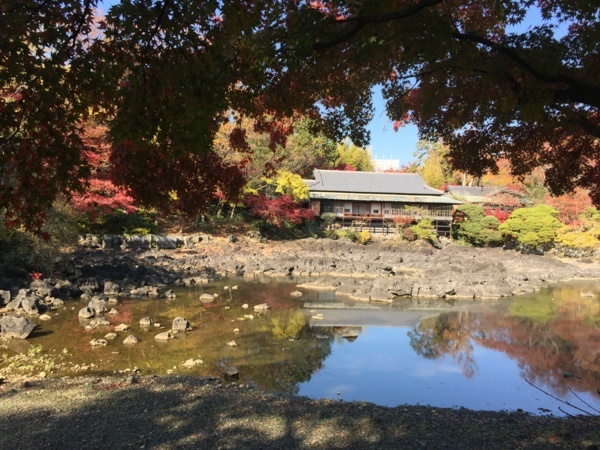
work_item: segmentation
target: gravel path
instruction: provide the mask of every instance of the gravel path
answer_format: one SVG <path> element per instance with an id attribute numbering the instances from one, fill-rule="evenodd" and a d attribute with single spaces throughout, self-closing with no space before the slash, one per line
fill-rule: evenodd
<path id="1" fill-rule="evenodd" d="M 385 449 L 600 449 L 600 418 L 595 418 L 593 423 L 574 418 L 537 417 L 521 413 L 475 412 L 463 409 L 446 409 L 418 406 L 380 407 L 373 404 L 323 400 L 317 401 L 299 397 L 275 395 L 247 388 L 221 386 L 221 381 L 179 376 L 149 377 L 125 380 L 121 378 L 86 378 L 32 381 L 19 384 L 7 383 L 0 386 L 0 449 L 119 449 L 123 448 L 182 449 L 340 449 L 344 448 Z"/>

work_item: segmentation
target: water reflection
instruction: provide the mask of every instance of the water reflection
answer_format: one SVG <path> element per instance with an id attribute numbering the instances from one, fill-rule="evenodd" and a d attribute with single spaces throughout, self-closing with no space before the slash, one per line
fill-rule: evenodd
<path id="1" fill-rule="evenodd" d="M 556 395 L 577 402 L 570 389 L 592 404 L 598 405 L 600 381 L 600 284 L 584 283 L 561 286 L 510 302 L 449 304 L 442 301 L 422 302 L 405 300 L 394 308 L 344 302 L 330 292 L 304 291 L 301 298 L 290 296 L 298 281 L 283 282 L 270 279 L 235 280 L 177 289 L 175 299 L 124 300 L 115 306 L 117 314 L 105 316 L 109 326 L 88 330 L 78 322 L 77 312 L 85 302 L 68 303 L 66 308 L 53 313 L 51 322 L 42 322 L 31 339 L 21 346 L 5 342 L 0 370 L 5 370 L 16 353 L 26 353 L 29 345 L 43 346 L 44 369 L 32 363 L 24 366 L 34 372 L 45 370 L 52 376 L 92 373 L 99 375 L 138 368 L 144 373 L 181 373 L 220 377 L 230 366 L 239 369 L 239 383 L 253 383 L 265 389 L 311 396 L 370 401 L 383 405 L 428 404 L 439 406 L 463 406 L 475 409 L 523 409 L 534 413 L 547 409 L 558 412 L 556 402 L 527 385 L 524 378 Z M 186 317 L 194 331 L 176 334 L 171 342 L 157 342 L 153 336 L 170 329 L 174 317 Z M 92 348 L 89 341 L 102 338 L 122 323 L 131 328 L 103 347 Z M 141 341 L 133 346 L 124 346 L 123 341 L 131 333 Z M 141 317 L 151 317 L 155 326 L 143 328 L 138 325 Z M 216 301 L 204 304 L 199 297 L 204 294 L 211 294 Z M 254 311 L 254 305 L 269 304 L 268 311 Z M 203 363 L 188 367 L 182 365 L 191 358 Z M 582 296 L 580 292 L 595 293 L 595 297 Z"/>

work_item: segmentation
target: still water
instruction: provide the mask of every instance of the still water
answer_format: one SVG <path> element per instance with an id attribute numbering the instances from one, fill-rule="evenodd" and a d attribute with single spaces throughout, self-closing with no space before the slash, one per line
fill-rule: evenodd
<path id="1" fill-rule="evenodd" d="M 439 407 L 464 407 L 477 410 L 522 410 L 537 414 L 573 414 L 581 412 L 556 400 L 552 395 L 588 411 L 600 408 L 600 288 L 599 282 L 581 282 L 556 286 L 535 295 L 492 303 L 458 302 L 454 303 L 405 301 L 395 307 L 359 304 L 336 297 L 333 293 L 302 290 L 301 298 L 290 295 L 300 280 L 247 279 L 235 278 L 189 288 L 176 288 L 176 299 L 122 299 L 114 307 L 119 314 L 105 316 L 111 325 L 89 330 L 76 314 L 87 302 L 68 301 L 65 308 L 50 312 L 52 319 L 41 323 L 27 341 L 0 343 L 0 372 L 44 373 L 49 376 L 126 373 L 136 368 L 143 374 L 177 373 L 202 376 L 222 376 L 228 367 L 240 370 L 236 383 L 256 385 L 262 389 L 344 401 L 366 401 L 387 406 L 418 404 Z M 154 335 L 169 330 L 174 317 L 185 317 L 194 329 L 167 342 L 156 342 Z M 89 341 L 102 338 L 123 322 L 131 327 L 103 346 L 93 348 Z M 202 304 L 201 294 L 218 294 L 215 303 Z M 139 320 L 150 316 L 156 324 L 149 328 L 139 327 Z M 132 333 L 140 340 L 133 346 L 123 345 L 123 340 Z M 266 312 L 254 312 L 254 306 L 265 303 L 270 307 Z M 182 364 L 192 359 L 196 364 L 189 367 Z M 19 354 L 29 354 L 29 360 L 19 359 Z"/>

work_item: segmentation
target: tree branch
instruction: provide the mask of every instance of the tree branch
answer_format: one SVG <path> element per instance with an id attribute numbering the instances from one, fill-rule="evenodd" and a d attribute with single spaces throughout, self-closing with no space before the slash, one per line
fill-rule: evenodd
<path id="1" fill-rule="evenodd" d="M 600 107 L 600 87 L 581 80 L 569 75 L 563 73 L 551 74 L 545 74 L 536 69 L 518 54 L 514 49 L 472 33 L 467 33 L 453 32 L 451 36 L 459 40 L 464 40 L 480 44 L 506 56 L 517 64 L 537 80 L 545 83 L 552 84 L 562 83 L 567 85 L 570 89 L 549 89 L 556 97 L 559 93 L 565 102 L 582 103 L 591 106 Z"/>
<path id="2" fill-rule="evenodd" d="M 324 50 L 340 44 L 346 41 L 358 33 L 365 25 L 400 20 L 414 15 L 422 10 L 443 2 L 445 0 L 421 0 L 419 3 L 405 8 L 399 11 L 388 13 L 375 14 L 362 16 L 355 16 L 347 18 L 341 21 L 335 21 L 338 23 L 344 23 L 352 22 L 355 24 L 353 28 L 342 34 L 337 37 L 324 41 L 315 43 L 312 48 L 317 51 Z"/>

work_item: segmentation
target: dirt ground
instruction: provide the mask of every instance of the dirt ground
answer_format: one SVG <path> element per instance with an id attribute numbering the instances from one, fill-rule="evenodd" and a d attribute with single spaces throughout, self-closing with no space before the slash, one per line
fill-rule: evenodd
<path id="1" fill-rule="evenodd" d="M 390 408 L 369 404 L 276 395 L 242 386 L 223 386 L 219 380 L 176 376 L 156 377 L 133 378 L 83 378 L 6 383 L 0 386 L 0 449 L 52 449 L 141 448 L 164 449 L 198 448 L 215 449 L 402 449 L 582 449 L 591 450 L 600 448 L 600 419 L 561 418 L 533 416 L 523 413 L 475 412 L 464 409 L 444 409 L 425 406 L 401 406 Z"/>

